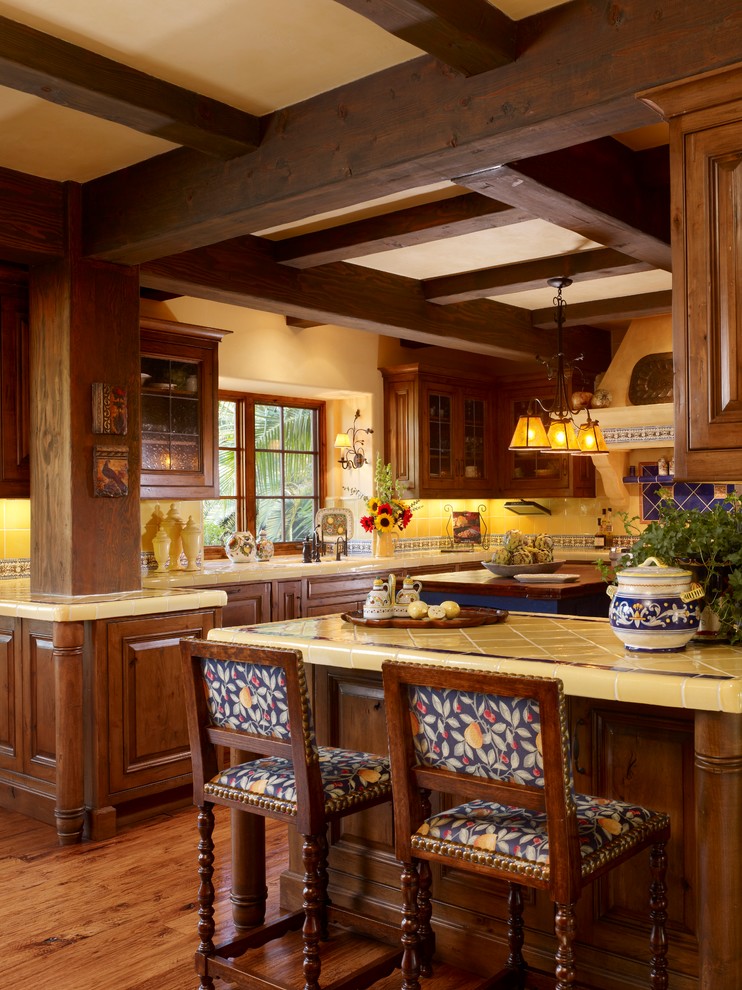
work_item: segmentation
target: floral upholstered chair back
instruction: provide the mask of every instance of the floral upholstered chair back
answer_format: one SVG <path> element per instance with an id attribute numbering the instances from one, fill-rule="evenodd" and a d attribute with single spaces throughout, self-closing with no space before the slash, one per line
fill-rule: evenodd
<path id="1" fill-rule="evenodd" d="M 410 684 L 407 693 L 415 756 L 420 765 L 512 782 L 544 787 L 543 758 L 539 704 L 534 698 L 480 693 L 456 688 L 444 688 Z"/>
<path id="2" fill-rule="evenodd" d="M 303 734 L 308 758 L 316 757 L 316 747 L 303 662 L 299 657 L 295 662 L 296 676 L 298 680 L 302 722 L 297 726 L 292 724 L 288 692 L 288 674 L 285 666 L 219 659 L 212 656 L 203 656 L 200 662 L 209 713 L 213 725 L 234 730 L 255 736 L 290 742 L 295 731 Z M 294 653 L 286 651 L 293 661 Z"/>

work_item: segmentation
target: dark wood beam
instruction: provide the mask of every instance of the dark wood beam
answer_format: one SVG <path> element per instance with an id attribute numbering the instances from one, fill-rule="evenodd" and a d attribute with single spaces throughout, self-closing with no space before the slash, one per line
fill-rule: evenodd
<path id="1" fill-rule="evenodd" d="M 0 257 L 7 261 L 24 264 L 33 264 L 60 258 L 64 255 L 64 187 L 62 183 L 6 169 L 0 169 Z"/>
<path id="2" fill-rule="evenodd" d="M 447 65 L 468 76 L 491 70 L 514 61 L 516 54 L 516 23 L 485 0 L 336 0 L 343 6 L 360 14 L 386 31 L 428 53 Z"/>
<path id="3" fill-rule="evenodd" d="M 611 249 L 596 249 L 568 255 L 546 258 L 457 274 L 427 279 L 422 282 L 423 292 L 428 301 L 443 305 L 448 305 L 474 299 L 515 293 L 544 287 L 548 278 L 559 276 L 568 276 L 575 282 L 584 281 L 651 270 L 653 266 L 646 262 L 636 260 Z"/>
<path id="4" fill-rule="evenodd" d="M 670 314 L 672 307 L 672 294 L 671 290 L 638 294 L 628 297 L 621 297 L 566 305 L 564 326 L 571 326 Z M 532 311 L 533 326 L 547 328 L 554 327 L 554 307 Z"/>
<path id="5" fill-rule="evenodd" d="M 236 160 L 218 164 L 183 148 L 91 182 L 85 185 L 85 253 L 132 264 L 331 211 L 496 165 L 520 160 L 655 122 L 658 117 L 634 96 L 637 91 L 739 61 L 742 8 L 737 0 L 704 0 L 704 4 L 688 4 L 686 0 L 663 0 L 661 19 L 647 0 L 622 0 L 618 18 L 612 5 L 577 0 L 518 23 L 525 42 L 518 61 L 472 78 L 453 75 L 428 55 L 374 74 L 270 115 L 259 149 Z M 618 243 L 614 248 L 636 254 Z"/>
<path id="6" fill-rule="evenodd" d="M 521 210 L 475 193 L 470 193 L 452 198 L 399 210 L 335 227 L 274 242 L 275 259 L 298 268 L 306 268 L 420 244 L 482 230 L 504 226 L 533 218 Z"/>
<path id="7" fill-rule="evenodd" d="M 259 238 L 247 237 L 146 263 L 140 269 L 141 283 L 147 287 L 239 305 L 323 324 L 329 323 L 515 360 L 531 358 L 536 349 L 556 346 L 555 332 L 545 335 L 532 329 L 530 312 L 490 301 L 476 301 L 442 309 L 425 301 L 417 281 L 342 263 L 299 272 L 272 260 L 270 244 Z"/>
<path id="8" fill-rule="evenodd" d="M 105 57 L 6 18 L 0 16 L 0 84 L 33 95 L 50 102 L 122 124 L 127 127 L 221 158 L 233 158 L 254 150 L 259 142 L 259 118 L 213 99 L 192 92 Z"/>
<path id="9" fill-rule="evenodd" d="M 547 154 L 478 171 L 472 175 L 456 177 L 458 184 L 505 202 L 515 203 L 543 219 L 664 270 L 671 270 L 669 185 L 664 196 L 644 186 L 638 173 L 634 153 L 610 137 Z"/>
<path id="10" fill-rule="evenodd" d="M 302 329 L 308 329 L 324 325 L 316 321 L 306 320 L 294 317 L 286 316 L 285 320 L 287 327 Z"/>

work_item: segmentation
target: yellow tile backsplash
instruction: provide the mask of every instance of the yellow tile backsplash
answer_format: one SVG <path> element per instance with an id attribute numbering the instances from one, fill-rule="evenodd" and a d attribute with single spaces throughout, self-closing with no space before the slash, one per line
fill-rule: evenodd
<path id="1" fill-rule="evenodd" d="M 14 558 L 30 558 L 30 500 L 20 499 L 0 499 L 0 533 L 2 540 L 2 555 L 3 559 Z"/>

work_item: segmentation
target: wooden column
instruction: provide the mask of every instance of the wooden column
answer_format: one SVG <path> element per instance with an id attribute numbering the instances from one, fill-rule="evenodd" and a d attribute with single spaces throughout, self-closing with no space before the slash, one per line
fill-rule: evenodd
<path id="1" fill-rule="evenodd" d="M 723 713 L 698 712 L 695 723 L 695 764 L 697 824 L 697 927 L 699 959 L 699 990 L 719 990 L 723 987 L 742 987 L 742 928 L 738 922 L 742 907 L 742 779 L 742 716 Z"/>
<path id="2" fill-rule="evenodd" d="M 230 814 L 231 818 L 232 852 L 232 882 L 231 897 L 233 922 L 237 929 L 247 929 L 263 924 L 267 905 L 265 819 L 258 815 L 232 810 Z M 256 758 L 255 754 L 233 749 L 230 753 L 230 764 L 234 765 Z"/>
<path id="3" fill-rule="evenodd" d="M 67 184 L 67 248 L 65 258 L 33 268 L 30 274 L 31 456 L 31 513 L 32 517 L 31 592 L 73 596 L 131 591 L 141 588 L 139 485 L 140 444 L 139 387 L 139 294 L 138 269 L 83 259 L 80 247 L 80 186 Z M 126 387 L 128 425 L 126 435 L 93 434 L 92 385 L 98 381 Z M 128 494 L 122 497 L 94 497 L 94 446 L 117 447 L 128 453 Z"/>
<path id="4" fill-rule="evenodd" d="M 80 622 L 55 622 L 53 630 L 53 650 L 56 711 L 56 790 L 55 817 L 60 845 L 81 841 L 84 821 L 84 765 L 83 742 L 84 723 L 83 712 L 83 653 L 84 625 Z"/>

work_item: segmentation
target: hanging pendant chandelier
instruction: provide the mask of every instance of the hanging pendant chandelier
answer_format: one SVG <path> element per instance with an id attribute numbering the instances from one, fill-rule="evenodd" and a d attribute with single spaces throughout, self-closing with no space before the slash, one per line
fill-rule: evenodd
<path id="1" fill-rule="evenodd" d="M 569 277 L 555 277 L 547 280 L 547 284 L 556 289 L 558 294 L 554 297 L 555 319 L 557 327 L 557 354 L 548 362 L 537 357 L 546 367 L 549 380 L 555 379 L 556 385 L 555 395 L 549 405 L 535 397 L 530 400 L 526 414 L 519 418 L 509 446 L 510 451 L 539 451 L 547 453 L 567 453 L 577 455 L 607 454 L 608 450 L 599 423 L 591 418 L 589 410 L 573 404 L 571 397 L 571 379 L 575 362 L 582 359 L 582 354 L 573 360 L 567 360 L 564 355 L 562 343 L 566 304 L 561 291 L 573 283 Z M 588 418 L 582 424 L 574 418 L 583 410 Z M 549 418 L 544 425 L 544 416 Z"/>

